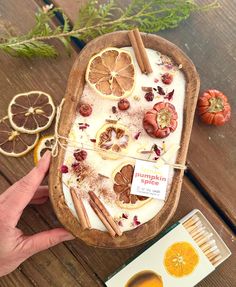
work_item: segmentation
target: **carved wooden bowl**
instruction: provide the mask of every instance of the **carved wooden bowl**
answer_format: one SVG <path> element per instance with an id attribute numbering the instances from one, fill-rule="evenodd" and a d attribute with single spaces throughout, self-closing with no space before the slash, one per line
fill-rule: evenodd
<path id="1" fill-rule="evenodd" d="M 112 238 L 109 233 L 94 229 L 83 231 L 77 220 L 66 205 L 62 188 L 62 176 L 60 170 L 64 160 L 65 150 L 60 148 L 57 157 L 53 158 L 50 169 L 49 183 L 50 189 L 50 198 L 56 214 L 59 220 L 73 235 L 82 240 L 89 245 L 106 248 L 123 248 L 132 247 L 143 243 L 151 239 L 155 236 L 165 227 L 172 217 L 177 207 L 181 191 L 184 170 L 175 170 L 170 192 L 163 207 L 157 215 L 149 221 L 135 229 L 125 232 L 120 237 Z M 59 126 L 59 134 L 67 138 L 76 115 L 76 108 L 84 89 L 86 68 L 90 58 L 95 54 L 107 47 L 123 47 L 130 46 L 130 42 L 128 36 L 127 31 L 119 31 L 101 36 L 90 42 L 81 52 L 78 56 L 72 68 L 69 78 L 65 96 L 65 100 L 62 111 Z M 150 48 L 170 57 L 177 65 L 182 64 L 182 71 L 185 75 L 186 85 L 181 143 L 181 147 L 178 152 L 177 163 L 181 164 L 185 164 L 195 110 L 199 89 L 199 77 L 192 61 L 176 46 L 170 42 L 156 35 L 142 33 L 141 35 L 146 48 Z"/>

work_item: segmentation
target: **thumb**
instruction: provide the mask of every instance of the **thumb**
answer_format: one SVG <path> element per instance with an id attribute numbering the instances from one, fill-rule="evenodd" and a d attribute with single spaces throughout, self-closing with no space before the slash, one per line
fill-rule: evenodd
<path id="1" fill-rule="evenodd" d="M 41 232 L 34 235 L 28 237 L 22 242 L 23 246 L 23 254 L 24 252 L 27 258 L 41 251 L 45 250 L 62 242 L 74 239 L 74 236 L 67 231 L 63 228 L 57 228 L 50 230 Z"/>

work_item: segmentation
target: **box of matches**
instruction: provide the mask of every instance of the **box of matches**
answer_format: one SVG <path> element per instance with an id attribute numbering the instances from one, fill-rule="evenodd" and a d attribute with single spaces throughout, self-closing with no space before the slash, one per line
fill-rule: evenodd
<path id="1" fill-rule="evenodd" d="M 147 286 L 160 287 L 167 287 L 180 286 L 189 287 L 194 286 L 214 270 L 219 265 L 231 255 L 230 251 L 219 235 L 207 219 L 199 210 L 195 209 L 159 236 L 150 242 L 150 244 L 142 250 L 109 277 L 105 283 L 107 287 L 143 287 Z"/>

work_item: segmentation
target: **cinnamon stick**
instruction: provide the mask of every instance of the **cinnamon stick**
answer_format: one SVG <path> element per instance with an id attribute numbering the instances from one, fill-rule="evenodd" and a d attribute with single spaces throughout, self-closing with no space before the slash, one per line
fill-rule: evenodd
<path id="1" fill-rule="evenodd" d="M 146 73 L 148 74 L 153 72 L 153 71 L 150 64 L 145 47 L 144 45 L 139 31 L 138 28 L 135 28 L 134 30 L 134 34 L 138 47 L 139 47 L 139 51 L 141 55 L 141 59 L 142 58 L 145 70 Z"/>
<path id="2" fill-rule="evenodd" d="M 95 204 L 93 200 L 89 200 L 89 203 L 92 208 L 99 218 L 103 223 L 112 237 L 115 237 L 116 233 L 113 228 L 112 228 L 103 214 L 96 204 Z"/>
<path id="3" fill-rule="evenodd" d="M 120 236 L 122 235 L 122 233 L 120 229 L 110 214 L 106 208 L 97 196 L 93 191 L 89 191 L 88 193 L 90 197 L 98 207 L 101 211 L 104 216 L 117 235 Z"/>
<path id="4" fill-rule="evenodd" d="M 134 50 L 135 56 L 139 66 L 142 73 L 145 73 L 145 69 L 144 64 L 142 60 L 141 54 L 140 53 L 139 48 L 136 41 L 134 34 L 134 31 L 132 30 L 128 32 L 128 36 L 130 40 L 132 46 Z"/>
<path id="5" fill-rule="evenodd" d="M 83 203 L 80 197 L 78 197 L 76 191 L 72 188 L 70 188 L 70 191 L 72 199 L 76 212 L 77 216 L 78 214 L 79 220 L 83 230 L 88 229 L 86 228 L 91 228 L 90 222 L 85 208 Z"/>

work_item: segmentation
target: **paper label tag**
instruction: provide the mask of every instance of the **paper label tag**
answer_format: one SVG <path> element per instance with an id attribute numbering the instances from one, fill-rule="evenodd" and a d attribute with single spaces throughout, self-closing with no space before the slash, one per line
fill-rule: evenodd
<path id="1" fill-rule="evenodd" d="M 169 165 L 164 165 L 157 169 L 157 164 L 154 162 L 149 162 L 141 160 L 136 160 L 133 178 L 131 189 L 131 194 L 139 195 L 158 199 L 165 200 L 168 180 L 169 170 Z"/>

